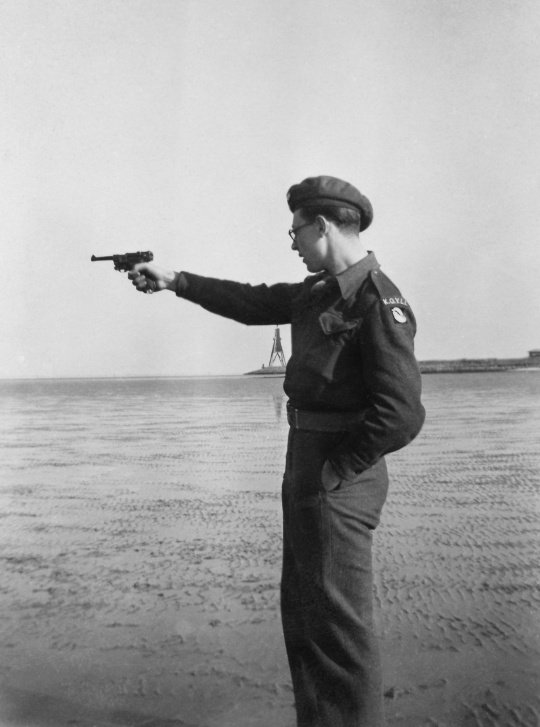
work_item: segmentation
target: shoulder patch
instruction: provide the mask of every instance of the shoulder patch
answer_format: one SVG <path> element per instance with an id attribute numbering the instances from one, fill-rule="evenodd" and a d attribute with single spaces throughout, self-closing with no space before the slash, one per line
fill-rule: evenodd
<path id="1" fill-rule="evenodd" d="M 382 301 L 383 305 L 396 306 L 396 305 L 409 307 L 408 302 L 401 295 L 398 289 L 386 275 L 377 269 L 371 272 L 371 279 L 375 285 Z"/>
<path id="2" fill-rule="evenodd" d="M 409 306 L 408 302 L 403 298 L 401 297 L 391 297 L 387 298 L 382 298 L 382 300 L 383 304 L 388 305 L 396 305 Z"/>

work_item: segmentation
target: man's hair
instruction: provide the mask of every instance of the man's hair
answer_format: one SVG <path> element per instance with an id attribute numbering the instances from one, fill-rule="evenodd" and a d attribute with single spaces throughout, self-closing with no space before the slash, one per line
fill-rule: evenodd
<path id="1" fill-rule="evenodd" d="M 330 206 L 332 205 L 318 205 L 316 206 L 303 207 L 299 210 L 307 223 L 311 223 L 315 221 L 318 216 L 322 216 L 331 221 L 342 231 L 358 234 L 360 230 L 361 218 L 360 212 L 349 208 Z"/>

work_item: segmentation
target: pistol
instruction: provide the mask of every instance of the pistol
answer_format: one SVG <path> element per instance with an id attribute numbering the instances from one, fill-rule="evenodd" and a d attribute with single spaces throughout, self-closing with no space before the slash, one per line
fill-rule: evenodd
<path id="1" fill-rule="evenodd" d="M 150 262 L 154 259 L 153 252 L 149 251 L 141 252 L 140 251 L 133 253 L 117 254 L 109 256 L 98 257 L 94 255 L 91 256 L 91 261 L 113 261 L 114 269 L 121 272 L 126 272 L 132 269 L 135 264 L 146 262 Z M 149 288 L 144 292 L 151 293 L 156 289 L 154 281 L 148 279 Z"/>

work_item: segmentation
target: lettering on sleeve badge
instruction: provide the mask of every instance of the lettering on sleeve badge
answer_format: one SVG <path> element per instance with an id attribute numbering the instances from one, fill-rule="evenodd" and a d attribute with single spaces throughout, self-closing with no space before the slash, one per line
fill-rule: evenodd
<path id="1" fill-rule="evenodd" d="M 407 318 L 401 309 L 397 307 L 395 307 L 391 309 L 392 314 L 395 320 L 399 323 L 405 323 L 407 322 Z"/>
<path id="2" fill-rule="evenodd" d="M 382 298 L 383 303 L 386 305 L 394 305 L 409 306 L 408 302 L 403 298 L 401 297 L 391 297 L 389 298 Z"/>

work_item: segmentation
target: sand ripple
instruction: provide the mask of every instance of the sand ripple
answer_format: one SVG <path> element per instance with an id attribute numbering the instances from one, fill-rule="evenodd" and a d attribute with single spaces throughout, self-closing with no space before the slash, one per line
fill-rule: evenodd
<path id="1" fill-rule="evenodd" d="M 0 722 L 2 727 L 74 724 L 235 727 L 288 727 L 294 723 L 291 690 L 279 623 L 279 575 L 281 556 L 280 488 L 287 430 L 279 381 L 249 383 L 249 396 L 185 395 L 181 387 L 138 389 L 131 398 L 110 386 L 105 394 L 6 397 L 0 420 L 0 523 L 1 605 Z M 540 661 L 539 517 L 540 411 L 531 395 L 533 376 L 499 374 L 479 387 L 477 375 L 426 378 L 427 422 L 422 436 L 407 449 L 388 458 L 392 479 L 390 496 L 375 541 L 377 623 L 385 665 L 388 724 L 409 727 L 532 727 L 540 724 L 537 675 Z"/>

